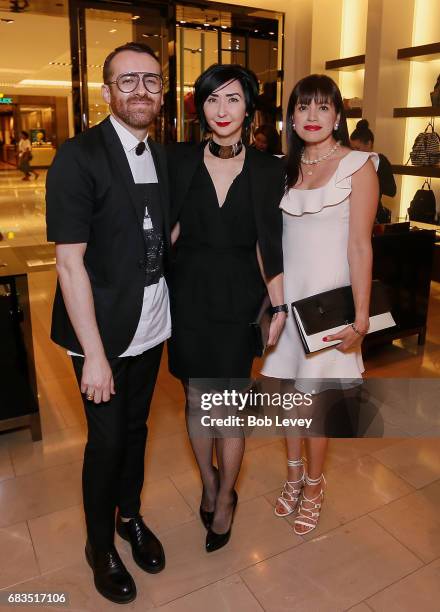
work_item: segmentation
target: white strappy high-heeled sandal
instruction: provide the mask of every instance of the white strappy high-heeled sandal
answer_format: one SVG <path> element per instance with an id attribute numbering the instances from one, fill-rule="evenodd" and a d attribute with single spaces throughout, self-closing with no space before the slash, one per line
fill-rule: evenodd
<path id="1" fill-rule="evenodd" d="M 284 517 L 290 515 L 296 510 L 303 486 L 304 486 L 305 480 L 304 458 L 300 458 L 299 460 L 288 460 L 287 463 L 288 467 L 303 467 L 303 472 L 301 478 L 295 481 L 285 481 L 281 494 L 278 498 L 274 511 L 275 515 L 279 517 Z M 277 508 L 278 504 L 282 506 L 285 510 L 285 512 L 280 513 Z"/>
<path id="2" fill-rule="evenodd" d="M 294 533 L 298 535 L 304 535 L 315 529 L 318 523 L 320 515 L 322 503 L 324 498 L 324 491 L 322 487 L 318 495 L 310 499 L 303 494 L 300 502 L 297 516 L 294 522 Z M 323 474 L 318 478 L 316 479 L 309 478 L 307 474 L 305 474 L 305 483 L 311 486 L 322 483 L 326 484 L 326 480 Z M 307 528 L 308 529 L 299 531 L 297 529 L 298 524 Z M 308 503 L 310 507 L 304 507 L 304 503 Z"/>

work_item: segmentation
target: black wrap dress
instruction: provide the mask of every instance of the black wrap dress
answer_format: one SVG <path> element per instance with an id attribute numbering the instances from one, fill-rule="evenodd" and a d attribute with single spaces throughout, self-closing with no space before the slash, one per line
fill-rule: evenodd
<path id="1" fill-rule="evenodd" d="M 186 188 L 173 173 L 183 169 L 173 158 L 170 164 L 171 182 L 179 197 L 172 198 L 172 218 L 180 223 L 180 234 L 176 243 L 171 273 L 169 279 L 173 333 L 168 345 L 170 371 L 179 378 L 244 378 L 249 377 L 255 352 L 254 334 L 250 324 L 255 318 L 265 293 L 265 287 L 257 260 L 256 244 L 260 245 L 266 276 L 273 276 L 282 272 L 281 217 L 279 206 L 283 191 L 284 171 L 280 161 L 247 148 L 243 168 L 230 187 L 224 203 L 220 208 L 214 185 L 203 160 L 203 147 L 182 146 L 195 157 L 195 163 L 187 168 L 190 178 L 185 174 Z M 256 210 L 255 193 L 264 171 L 265 162 L 272 172 L 268 172 L 267 180 L 273 179 L 273 167 L 278 185 L 265 191 L 272 196 L 260 202 L 267 210 Z M 260 166 L 255 166 L 255 152 Z"/>

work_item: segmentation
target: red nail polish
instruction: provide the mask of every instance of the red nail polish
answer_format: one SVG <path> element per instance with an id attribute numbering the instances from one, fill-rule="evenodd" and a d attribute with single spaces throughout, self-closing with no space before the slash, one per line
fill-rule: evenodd
<path id="1" fill-rule="evenodd" d="M 323 341 L 327 341 L 327 337 L 323 337 L 322 340 Z"/>

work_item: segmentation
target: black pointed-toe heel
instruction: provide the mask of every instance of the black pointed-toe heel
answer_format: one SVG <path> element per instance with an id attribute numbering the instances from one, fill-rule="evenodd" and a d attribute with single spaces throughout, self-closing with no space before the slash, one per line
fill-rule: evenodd
<path id="1" fill-rule="evenodd" d="M 221 548 L 225 546 L 229 541 L 231 534 L 234 517 L 238 500 L 238 494 L 234 489 L 233 494 L 234 499 L 233 502 L 233 507 L 232 512 L 231 523 L 230 527 L 228 531 L 220 534 L 215 532 L 209 527 L 208 532 L 206 538 L 206 543 L 205 547 L 207 553 L 212 552 Z"/>
<path id="2" fill-rule="evenodd" d="M 199 513 L 202 523 L 208 531 L 210 527 L 213 520 L 214 515 L 214 511 L 209 511 L 203 510 L 201 506 L 200 505 L 199 512 Z"/>
<path id="3" fill-rule="evenodd" d="M 202 504 L 201 506 L 200 504 L 199 513 L 202 523 L 207 530 L 209 529 L 213 520 L 214 515 L 214 511 L 207 511 L 202 508 Z M 218 479 L 218 470 L 219 469 L 214 466 L 213 467 L 217 475 L 217 481 Z"/>

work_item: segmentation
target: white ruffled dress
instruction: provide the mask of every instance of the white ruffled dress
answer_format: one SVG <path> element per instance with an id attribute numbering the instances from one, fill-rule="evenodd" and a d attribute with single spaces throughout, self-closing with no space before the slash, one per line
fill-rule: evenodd
<path id="1" fill-rule="evenodd" d="M 348 244 L 349 214 L 352 175 L 371 159 L 377 171 L 379 159 L 377 154 L 358 151 L 351 151 L 340 161 L 336 171 L 327 184 L 315 189 L 304 190 L 291 188 L 281 201 L 280 207 L 283 211 L 283 238 L 285 302 L 290 306 L 291 302 L 328 290 L 351 284 L 347 252 Z M 285 327 L 275 348 L 267 356 L 261 374 L 272 377 L 297 380 L 296 387 L 302 392 L 310 391 L 307 386 L 300 383 L 301 379 L 332 379 L 359 380 L 364 369 L 361 352 L 342 353 L 332 347 L 310 355 L 305 354 L 292 314 L 289 312 Z M 321 385 L 319 390 L 333 387 Z"/>

